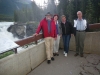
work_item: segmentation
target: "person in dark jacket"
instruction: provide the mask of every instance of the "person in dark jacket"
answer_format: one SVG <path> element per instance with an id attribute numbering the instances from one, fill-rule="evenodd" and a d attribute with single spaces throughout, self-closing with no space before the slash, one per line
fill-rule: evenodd
<path id="1" fill-rule="evenodd" d="M 73 32 L 73 27 L 71 23 L 66 20 L 66 16 L 64 15 L 62 15 L 61 18 L 61 29 L 63 41 L 64 47 L 64 54 L 66 58 L 69 50 L 69 44 L 71 36 L 71 35 Z"/>

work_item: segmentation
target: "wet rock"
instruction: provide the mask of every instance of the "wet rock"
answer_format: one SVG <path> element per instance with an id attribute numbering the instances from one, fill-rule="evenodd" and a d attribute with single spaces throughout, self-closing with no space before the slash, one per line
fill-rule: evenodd
<path id="1" fill-rule="evenodd" d="M 91 54 L 87 56 L 86 59 L 89 63 L 96 65 L 98 64 L 100 60 L 100 56 L 95 54 Z"/>
<path id="2" fill-rule="evenodd" d="M 27 24 L 26 27 L 26 36 L 29 37 L 27 36 L 32 36 L 36 31 L 37 26 L 35 26 L 32 24 Z"/>
<path id="3" fill-rule="evenodd" d="M 35 32 L 37 27 L 37 24 L 33 23 L 27 23 L 29 24 L 23 23 L 15 23 L 15 24 L 10 26 L 7 30 L 12 33 L 14 37 L 16 37 L 20 39 L 22 39 L 26 37 L 32 36 Z"/>
<path id="4" fill-rule="evenodd" d="M 25 34 L 25 27 L 23 26 L 17 26 L 15 30 L 18 35 L 20 35 L 24 36 Z"/>
<path id="5" fill-rule="evenodd" d="M 7 30 L 8 32 L 12 32 L 12 27 L 13 29 L 14 25 L 11 25 Z"/>

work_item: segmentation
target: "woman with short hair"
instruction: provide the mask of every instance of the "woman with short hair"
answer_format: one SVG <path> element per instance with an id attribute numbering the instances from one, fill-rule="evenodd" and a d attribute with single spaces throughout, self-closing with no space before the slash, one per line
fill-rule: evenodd
<path id="1" fill-rule="evenodd" d="M 64 47 L 64 54 L 66 58 L 69 50 L 69 44 L 71 36 L 71 35 L 73 32 L 73 28 L 72 24 L 68 21 L 67 20 L 65 15 L 62 15 L 61 18 L 61 23 L 62 35 Z"/>
<path id="2" fill-rule="evenodd" d="M 53 17 L 56 27 L 57 38 L 56 39 L 54 42 L 54 54 L 53 52 L 54 56 L 59 56 L 58 49 L 59 51 L 59 47 L 60 37 L 60 29 L 58 21 L 58 17 L 59 19 L 58 15 L 54 15 Z"/>

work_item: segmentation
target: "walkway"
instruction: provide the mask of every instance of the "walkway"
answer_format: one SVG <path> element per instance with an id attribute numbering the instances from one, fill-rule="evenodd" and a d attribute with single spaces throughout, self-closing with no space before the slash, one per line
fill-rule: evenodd
<path id="1" fill-rule="evenodd" d="M 61 50 L 59 51 L 60 55 L 59 56 L 55 56 L 55 61 L 52 61 L 51 64 L 47 64 L 47 61 L 45 61 L 38 67 L 28 74 L 29 75 L 100 75 L 100 57 L 99 55 L 91 54 L 85 54 L 84 57 L 79 57 L 81 56 L 74 57 L 75 52 L 71 51 L 69 52 L 68 57 L 64 57 L 63 52 L 63 50 Z"/>

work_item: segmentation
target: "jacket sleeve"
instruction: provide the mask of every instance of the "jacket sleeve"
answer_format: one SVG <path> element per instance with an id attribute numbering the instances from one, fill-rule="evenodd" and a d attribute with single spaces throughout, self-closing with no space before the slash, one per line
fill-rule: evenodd
<path id="1" fill-rule="evenodd" d="M 74 20 L 73 32 L 74 36 L 76 36 L 76 26 L 77 22 L 78 21 Z"/>
<path id="2" fill-rule="evenodd" d="M 74 29 L 73 25 L 69 22 L 71 30 L 71 34 L 74 34 Z"/>
<path id="3" fill-rule="evenodd" d="M 87 27 L 85 31 L 88 32 L 89 32 L 89 24 L 87 22 Z"/>
<path id="4" fill-rule="evenodd" d="M 39 23 L 41 24 L 39 24 L 37 29 L 36 32 L 38 35 L 41 30 L 42 26 L 42 22 Z"/>

